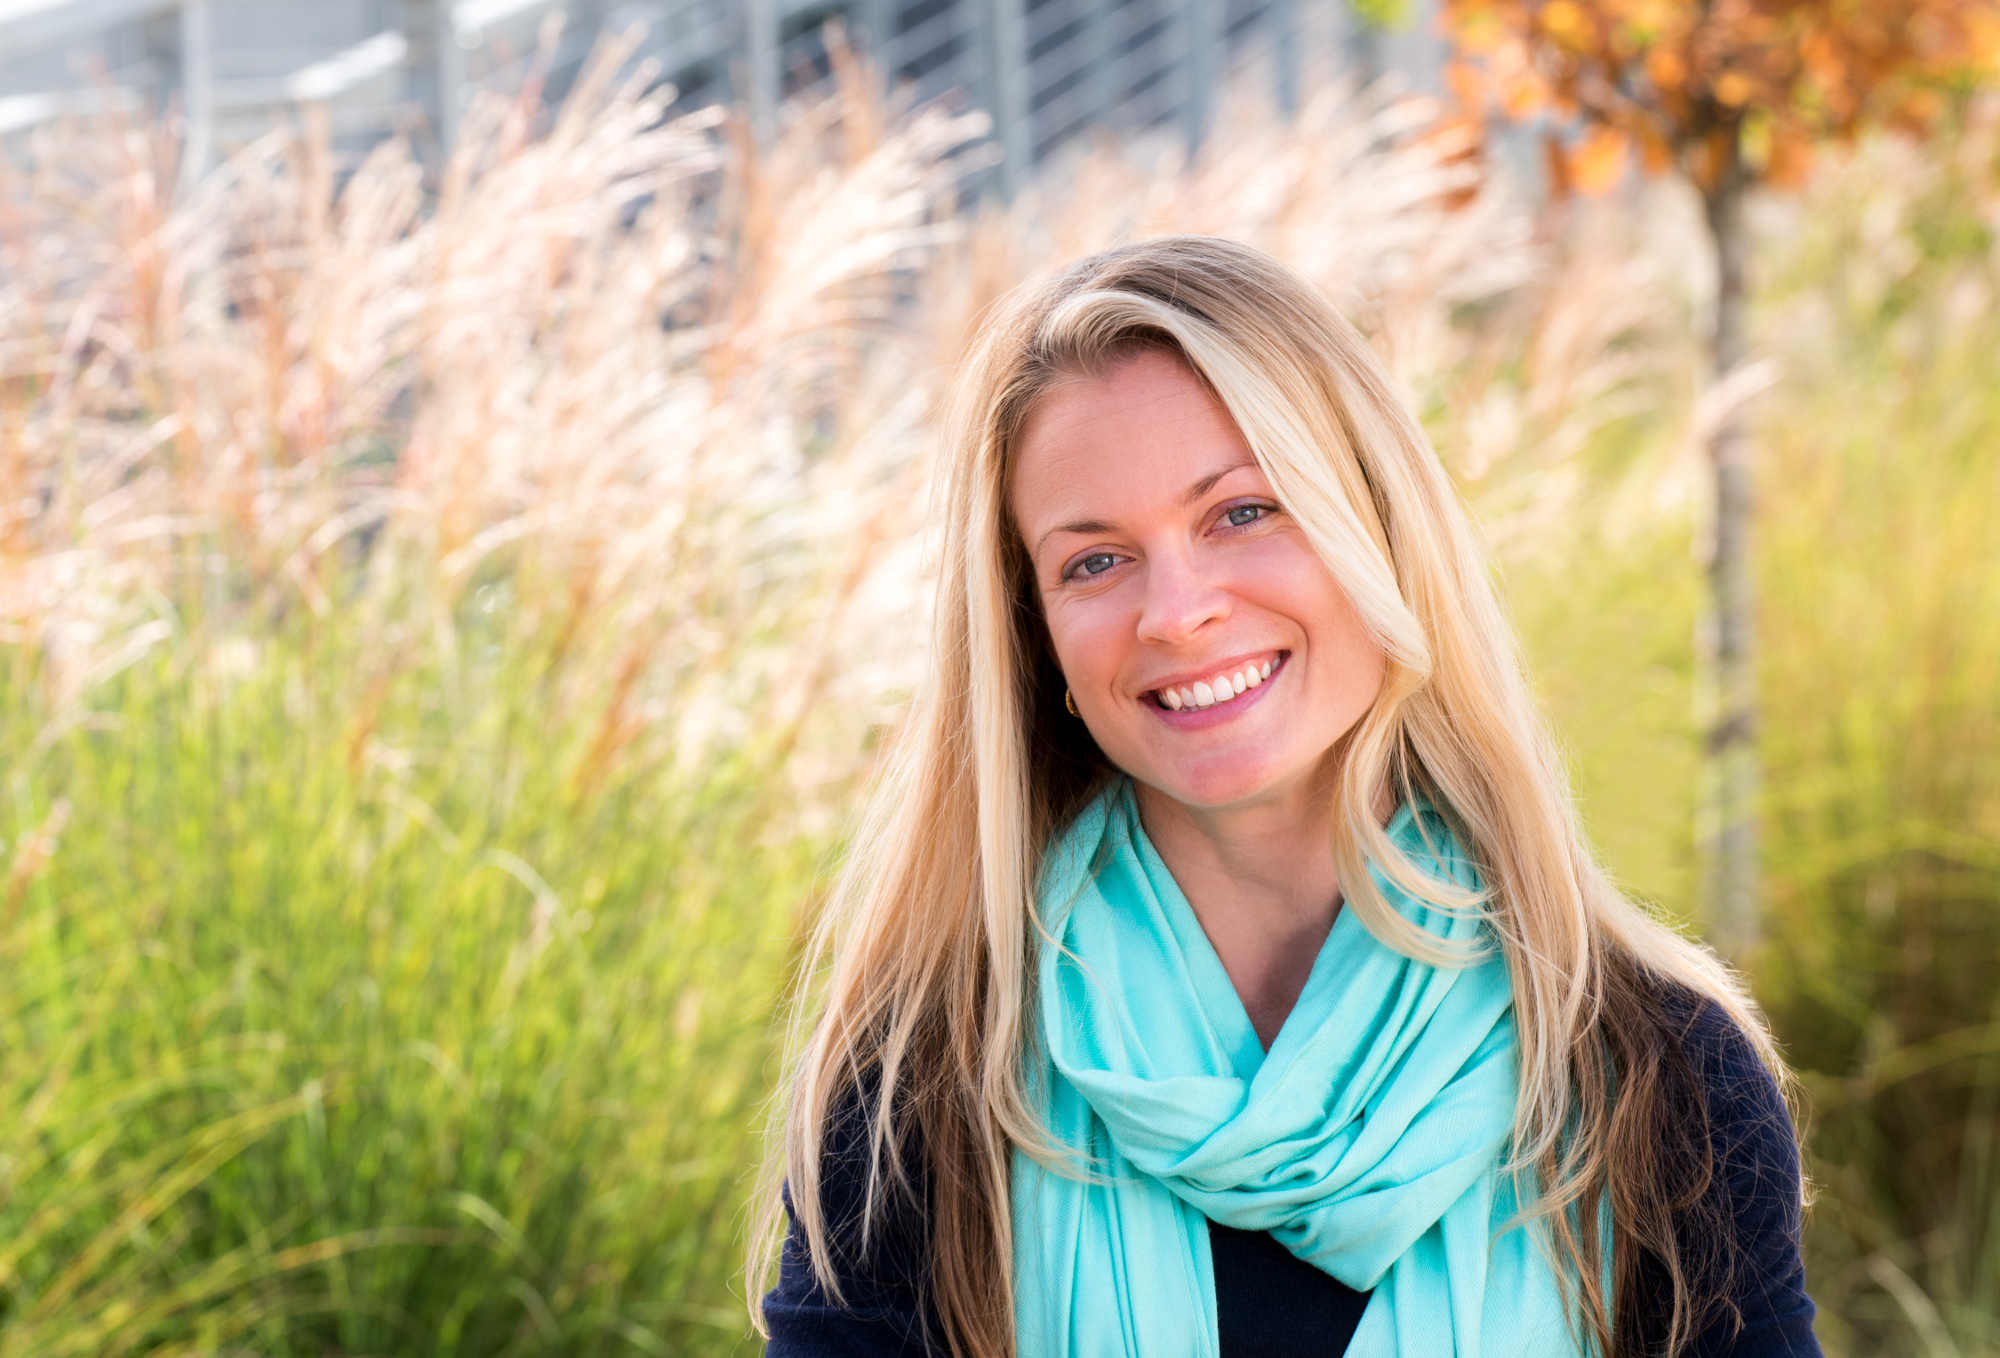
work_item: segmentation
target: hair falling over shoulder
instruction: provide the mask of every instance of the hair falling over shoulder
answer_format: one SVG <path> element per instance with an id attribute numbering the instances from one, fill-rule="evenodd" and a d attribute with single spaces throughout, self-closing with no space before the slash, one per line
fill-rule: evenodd
<path id="1" fill-rule="evenodd" d="M 1584 840 L 1572 794 L 1466 512 L 1437 457 L 1361 335 L 1308 285 L 1256 249 L 1214 237 L 1168 237 L 1105 252 L 1011 295 L 987 318 L 962 371 L 947 424 L 939 519 L 944 526 L 929 675 L 879 773 L 813 936 L 792 1009 L 782 1118 L 762 1168 L 749 1270 L 753 1314 L 786 1226 L 778 1185 L 786 1181 L 821 1284 L 838 1297 L 818 1190 L 822 1137 L 841 1095 L 873 1089 L 866 1221 L 915 1188 L 904 1153 L 921 1156 L 930 1298 L 951 1353 L 986 1358 L 1013 1354 L 1008 1164 L 1011 1148 L 1059 1164 L 1024 1090 L 1038 922 L 1033 891 L 1045 843 L 1112 770 L 1079 724 L 1069 719 L 1007 499 L 1009 460 L 1033 404 L 1054 381 L 1095 372 L 1143 347 L 1172 350 L 1218 394 L 1278 494 L 1389 657 L 1380 698 L 1347 738 L 1328 828 L 1349 905 L 1387 946 L 1450 965 L 1375 889 L 1369 862 L 1400 883 L 1409 872 L 1369 808 L 1384 778 L 1445 808 L 1476 854 L 1489 895 L 1482 908 L 1508 959 L 1522 1055 L 1513 1144 L 1529 1215 L 1545 1219 L 1581 1334 L 1606 1356 L 1637 1351 L 1632 1283 L 1649 1257 L 1672 1278 L 1671 1353 L 1725 1300 L 1726 1256 L 1698 1270 L 1682 1262 L 1727 1248 L 1728 1222 L 1702 1216 L 1710 1150 L 1686 1099 L 1699 1096 L 1661 997 L 1681 990 L 1720 1006 L 1789 1094 L 1790 1077 L 1742 984 L 1713 953 L 1662 924 L 1617 890 Z M 1597 1208 L 1608 1200 L 1614 1230 L 1602 1239 Z"/>

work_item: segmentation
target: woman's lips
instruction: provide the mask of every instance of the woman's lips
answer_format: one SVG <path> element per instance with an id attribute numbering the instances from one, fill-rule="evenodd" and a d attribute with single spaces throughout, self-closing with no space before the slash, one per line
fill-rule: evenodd
<path id="1" fill-rule="evenodd" d="M 1163 705 L 1156 691 L 1146 704 L 1157 715 L 1177 729 L 1196 730 L 1223 723 L 1252 707 L 1281 675 L 1289 661 L 1290 651 L 1280 651 L 1272 662 L 1270 674 L 1259 683 L 1232 697 L 1205 707 L 1186 707 L 1176 710 Z"/>

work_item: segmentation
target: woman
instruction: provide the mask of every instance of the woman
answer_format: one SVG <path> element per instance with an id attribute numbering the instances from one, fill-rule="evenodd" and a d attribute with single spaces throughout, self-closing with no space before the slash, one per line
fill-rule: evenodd
<path id="1" fill-rule="evenodd" d="M 1358 334 L 1301 281 L 1252 248 L 1184 236 L 1109 251 L 1012 297 L 985 326 L 954 403 L 932 676 L 880 778 L 816 938 L 831 967 L 822 1009 L 795 1054 L 784 1143 L 773 1151 L 754 1260 L 767 1260 L 789 1220 L 777 1284 L 758 1317 L 773 1354 L 1723 1354 L 1816 1353 L 1798 1250 L 1802 1179 L 1768 1029 L 1724 965 L 1623 898 L 1585 845 L 1561 763 L 1535 707 L 1465 514 L 1442 469 Z"/>

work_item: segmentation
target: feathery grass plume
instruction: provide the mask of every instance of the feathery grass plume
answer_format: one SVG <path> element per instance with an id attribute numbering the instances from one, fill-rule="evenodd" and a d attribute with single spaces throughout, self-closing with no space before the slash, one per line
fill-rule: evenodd
<path id="1" fill-rule="evenodd" d="M 352 613 L 397 657 L 412 627 L 452 645 L 453 611 L 471 590 L 549 637 L 550 700 L 605 709 L 580 775 L 644 732 L 669 747 L 683 767 L 767 724 L 772 712 L 853 710 L 846 692 L 808 703 L 798 680 L 838 686 L 847 666 L 800 662 L 795 614 L 823 616 L 824 570 L 858 588 L 848 535 L 904 498 L 919 434 L 893 337 L 898 299 L 952 231 L 950 155 L 984 124 L 931 109 L 863 137 L 853 95 L 802 111 L 766 158 L 724 140 L 714 111 L 661 120 L 669 95 L 607 45 L 546 128 L 527 100 L 476 102 L 433 196 L 403 143 L 385 143 L 349 172 L 333 166 L 323 135 L 274 134 L 233 159 L 176 213 L 159 196 L 160 168 L 132 157 L 141 136 L 49 138 L 31 170 L 10 176 L 4 406 L 10 496 L 2 600 L 9 636 L 37 638 L 44 674 L 64 701 L 148 618 L 228 632 L 243 607 Z"/>

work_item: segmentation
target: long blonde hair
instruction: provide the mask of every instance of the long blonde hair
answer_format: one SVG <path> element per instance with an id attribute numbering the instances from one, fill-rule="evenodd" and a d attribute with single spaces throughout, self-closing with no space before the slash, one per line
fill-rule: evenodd
<path id="1" fill-rule="evenodd" d="M 1635 1347 L 1634 1282 L 1648 1252 L 1673 1282 L 1670 1353 L 1723 1298 L 1680 1261 L 1698 1246 L 1689 1214 L 1712 1170 L 1705 1136 L 1689 1136 L 1671 1084 L 1678 1045 L 1662 1018 L 1661 997 L 1680 988 L 1720 1005 L 1789 1092 L 1791 1079 L 1743 987 L 1716 955 L 1658 922 L 1617 890 L 1584 841 L 1564 767 L 1526 681 L 1517 645 L 1458 494 L 1363 338 L 1309 286 L 1259 251 L 1221 238 L 1167 237 L 1104 252 L 1006 298 L 982 327 L 951 406 L 931 672 L 883 766 L 814 934 L 804 978 L 826 973 L 824 999 L 814 1006 L 803 982 L 793 1013 L 786 1116 L 764 1164 L 748 1274 L 753 1316 L 785 1225 L 778 1184 L 785 1179 L 821 1285 L 838 1300 L 829 1222 L 819 1203 L 823 1138 L 841 1097 L 871 1090 L 865 1231 L 915 1188 L 906 1161 L 913 1146 L 923 1172 L 927 1291 L 951 1352 L 985 1358 L 1013 1353 L 1008 1168 L 1010 1146 L 1055 1158 L 1023 1094 L 1038 925 L 1033 888 L 1044 845 L 1110 769 L 1062 705 L 1063 690 L 1007 501 L 1011 460 L 1028 413 L 1053 381 L 1097 372 L 1145 347 L 1175 351 L 1227 407 L 1280 500 L 1345 591 L 1389 659 L 1380 697 L 1346 738 L 1329 830 L 1347 903 L 1385 944 L 1449 964 L 1376 890 L 1366 865 L 1396 858 L 1369 803 L 1386 778 L 1447 808 L 1492 892 L 1484 908 L 1509 962 L 1521 1046 L 1513 1164 L 1533 1174 L 1532 1214 L 1546 1218 L 1579 1328 L 1607 1355 Z M 1609 1195 L 1614 1239 L 1601 1240 L 1595 1206 Z M 1619 1306 L 1604 1289 L 1608 1249 Z M 1696 1178 L 1673 1168 L 1691 1155 Z"/>

